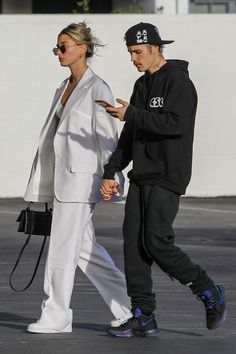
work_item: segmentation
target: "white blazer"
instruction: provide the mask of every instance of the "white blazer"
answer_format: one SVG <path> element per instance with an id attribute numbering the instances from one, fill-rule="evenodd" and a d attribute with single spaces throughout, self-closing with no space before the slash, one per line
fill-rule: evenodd
<path id="1" fill-rule="evenodd" d="M 65 106 L 58 126 L 58 119 L 55 114 L 58 105 L 70 79 L 68 77 L 56 91 L 48 116 L 40 134 L 39 145 L 32 167 L 30 176 L 24 199 L 28 201 L 48 202 L 53 200 L 54 196 L 61 202 L 74 202 L 95 203 L 101 201 L 100 185 L 103 172 L 103 167 L 107 162 L 117 143 L 117 129 L 115 119 L 106 113 L 105 109 L 93 102 L 97 99 L 102 99 L 113 104 L 113 97 L 108 85 L 89 68 L 88 68 L 70 96 Z M 123 192 L 124 177 L 120 172 L 116 178 Z"/>

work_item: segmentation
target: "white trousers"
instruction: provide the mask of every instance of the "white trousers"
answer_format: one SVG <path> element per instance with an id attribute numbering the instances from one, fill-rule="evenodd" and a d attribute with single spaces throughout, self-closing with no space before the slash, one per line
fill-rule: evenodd
<path id="1" fill-rule="evenodd" d="M 74 282 L 75 269 L 76 271 L 77 264 L 96 287 L 116 318 L 119 318 L 129 313 L 130 301 L 126 292 L 126 284 L 124 274 L 116 268 L 113 261 L 105 249 L 96 242 L 93 226 L 91 218 L 93 213 L 93 204 L 77 203 L 61 203 L 54 199 L 53 219 L 48 253 L 45 270 L 44 286 L 44 290 L 48 298 L 43 302 L 41 317 L 39 321 L 41 325 L 56 328 L 61 328 L 72 322 L 72 311 L 70 308 L 70 303 Z"/>

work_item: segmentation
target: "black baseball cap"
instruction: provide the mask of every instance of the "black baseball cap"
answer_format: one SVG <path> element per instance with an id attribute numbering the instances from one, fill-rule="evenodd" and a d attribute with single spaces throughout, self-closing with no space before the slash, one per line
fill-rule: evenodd
<path id="1" fill-rule="evenodd" d="M 141 22 L 141 23 L 135 25 L 129 28 L 125 34 L 125 39 L 127 47 L 128 46 L 142 44 L 148 44 L 160 46 L 165 44 L 169 44 L 174 42 L 174 40 L 162 40 L 158 31 L 157 27 L 149 23 L 145 23 Z"/>

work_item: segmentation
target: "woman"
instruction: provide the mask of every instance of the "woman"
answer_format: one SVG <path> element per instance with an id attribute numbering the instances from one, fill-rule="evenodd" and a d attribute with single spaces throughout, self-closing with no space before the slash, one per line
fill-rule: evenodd
<path id="1" fill-rule="evenodd" d="M 36 333 L 59 333 L 72 331 L 72 311 L 69 306 L 73 287 L 75 270 L 78 265 L 97 288 L 117 320 L 111 321 L 115 327 L 132 315 L 129 310 L 130 302 L 126 294 L 125 279 L 123 274 L 116 267 L 105 249 L 96 242 L 91 218 L 93 213 L 94 205 L 101 200 L 99 188 L 104 165 L 115 148 L 117 140 L 117 130 L 113 119 L 106 113 L 104 109 L 94 102 L 98 98 L 113 103 L 113 97 L 107 84 L 93 72 L 87 63 L 87 58 L 92 56 L 96 47 L 101 46 L 84 22 L 77 24 L 71 24 L 60 32 L 54 54 L 58 56 L 61 66 L 70 68 L 71 74 L 61 85 L 55 94 L 50 111 L 42 130 L 39 141 L 39 147 L 33 165 L 25 197 L 27 201 L 46 202 L 53 201 L 53 217 L 49 248 L 45 270 L 44 287 L 47 299 L 43 301 L 41 317 L 37 322 L 28 326 L 28 331 Z M 118 184 L 123 185 L 123 175 L 118 175 Z"/>

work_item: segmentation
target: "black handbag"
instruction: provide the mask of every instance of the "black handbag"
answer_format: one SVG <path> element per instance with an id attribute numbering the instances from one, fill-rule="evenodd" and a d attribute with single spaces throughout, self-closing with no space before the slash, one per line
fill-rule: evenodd
<path id="1" fill-rule="evenodd" d="M 48 235 L 50 235 L 52 219 L 52 209 L 48 208 L 48 204 L 46 202 L 44 211 L 35 210 L 31 209 L 33 204 L 31 201 L 25 210 L 24 208 L 20 213 L 16 221 L 19 222 L 18 231 L 28 235 L 23 246 L 20 251 L 15 264 L 9 277 L 9 285 L 13 290 L 18 292 L 22 292 L 29 288 L 33 281 L 37 272 L 40 261 L 42 256 L 46 241 Z M 12 283 L 12 277 L 18 265 L 24 251 L 30 240 L 32 235 L 40 235 L 44 237 L 41 248 L 39 252 L 38 258 L 34 269 L 33 274 L 29 282 L 25 287 L 21 289 L 17 289 Z"/>

